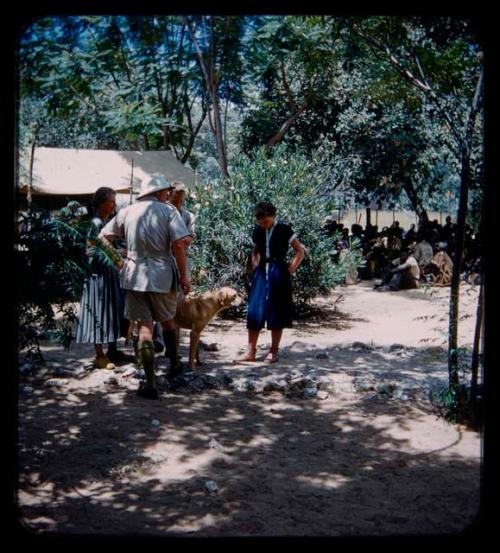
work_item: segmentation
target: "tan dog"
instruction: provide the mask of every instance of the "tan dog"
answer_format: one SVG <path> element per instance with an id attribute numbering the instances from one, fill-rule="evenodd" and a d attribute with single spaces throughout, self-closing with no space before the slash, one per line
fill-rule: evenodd
<path id="1" fill-rule="evenodd" d="M 235 301 L 238 296 L 236 290 L 229 287 L 224 287 L 213 291 L 210 291 L 193 298 L 188 297 L 184 299 L 183 303 L 178 306 L 174 320 L 178 328 L 190 329 L 190 339 L 189 366 L 193 371 L 195 367 L 195 361 L 199 363 L 199 343 L 201 333 L 217 313 L 227 308 Z"/>

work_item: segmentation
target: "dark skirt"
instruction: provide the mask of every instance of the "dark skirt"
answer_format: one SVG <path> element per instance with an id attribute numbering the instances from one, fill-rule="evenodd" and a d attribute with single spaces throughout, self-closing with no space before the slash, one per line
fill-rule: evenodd
<path id="1" fill-rule="evenodd" d="M 247 329 L 261 330 L 267 322 L 267 330 L 279 330 L 287 327 L 291 327 L 294 314 L 291 280 L 286 262 L 272 261 L 269 265 L 268 276 L 266 280 L 265 266 L 259 265 L 253 273 L 248 303 Z"/>
<path id="2" fill-rule="evenodd" d="M 117 341 L 124 333 L 128 324 L 123 317 L 124 307 L 124 293 L 120 286 L 118 272 L 114 267 L 102 266 L 86 281 L 80 304 L 79 320 L 77 328 L 76 343 L 97 343 L 101 344 Z"/>

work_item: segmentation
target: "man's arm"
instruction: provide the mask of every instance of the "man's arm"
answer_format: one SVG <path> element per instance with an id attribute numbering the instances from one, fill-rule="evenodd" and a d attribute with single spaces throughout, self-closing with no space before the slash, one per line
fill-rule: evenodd
<path id="1" fill-rule="evenodd" d="M 411 267 L 411 264 L 407 261 L 403 263 L 398 265 L 393 269 L 392 270 L 393 274 L 395 272 L 400 272 Z"/>
<path id="2" fill-rule="evenodd" d="M 187 272 L 186 254 L 185 250 L 186 246 L 185 237 L 176 240 L 172 242 L 172 252 L 176 260 L 177 266 L 180 276 L 180 281 L 183 291 L 187 295 L 191 289 L 191 284 Z"/>

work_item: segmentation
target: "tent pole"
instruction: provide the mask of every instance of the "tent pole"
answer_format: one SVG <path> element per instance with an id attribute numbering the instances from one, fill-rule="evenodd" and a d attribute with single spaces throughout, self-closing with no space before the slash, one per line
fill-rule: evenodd
<path id="1" fill-rule="evenodd" d="M 33 135 L 33 139 L 31 145 L 30 164 L 29 179 L 27 195 L 27 201 L 28 207 L 31 207 L 32 201 L 32 185 L 33 175 L 34 155 L 36 144 L 38 132 L 38 125 L 39 124 L 35 123 L 33 129 L 34 134 Z"/>

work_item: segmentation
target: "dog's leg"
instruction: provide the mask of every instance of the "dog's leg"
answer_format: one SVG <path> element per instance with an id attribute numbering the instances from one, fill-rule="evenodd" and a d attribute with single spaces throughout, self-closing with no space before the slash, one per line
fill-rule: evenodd
<path id="1" fill-rule="evenodd" d="M 200 333 L 193 329 L 190 333 L 190 343 L 189 362 L 189 366 L 191 370 L 195 371 L 195 362 L 198 355 L 198 350 L 200 337 Z"/>

